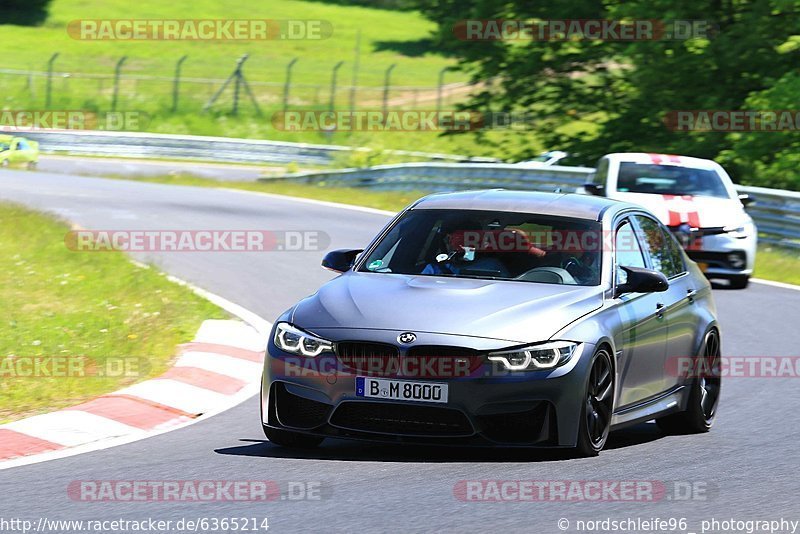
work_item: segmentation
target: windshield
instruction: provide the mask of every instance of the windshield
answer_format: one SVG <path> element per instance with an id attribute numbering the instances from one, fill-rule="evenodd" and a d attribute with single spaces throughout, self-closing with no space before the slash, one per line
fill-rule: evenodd
<path id="1" fill-rule="evenodd" d="M 620 166 L 616 191 L 623 192 L 676 195 L 706 196 L 721 198 L 730 198 L 729 194 L 717 172 L 713 170 L 682 167 L 673 165 L 642 164 L 630 162 L 622 162 Z"/>
<path id="2" fill-rule="evenodd" d="M 601 249 L 601 224 L 592 221 L 518 213 L 493 211 L 411 210 L 399 220 L 377 245 L 361 265 L 360 272 L 395 273 L 410 275 L 440 276 L 573 285 L 598 285 L 600 281 Z"/>

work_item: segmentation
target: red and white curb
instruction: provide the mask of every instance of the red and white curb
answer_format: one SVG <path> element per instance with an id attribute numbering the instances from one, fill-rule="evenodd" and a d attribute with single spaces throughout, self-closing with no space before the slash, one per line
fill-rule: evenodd
<path id="1" fill-rule="evenodd" d="M 201 417 L 209 416 L 234 406 L 258 391 L 266 343 L 262 325 L 257 329 L 249 324 L 235 320 L 207 320 L 202 324 L 193 341 L 181 346 L 177 362 L 165 374 L 69 408 L 0 425 L 0 469 L 107 447 L 136 440 L 191 424 Z"/>

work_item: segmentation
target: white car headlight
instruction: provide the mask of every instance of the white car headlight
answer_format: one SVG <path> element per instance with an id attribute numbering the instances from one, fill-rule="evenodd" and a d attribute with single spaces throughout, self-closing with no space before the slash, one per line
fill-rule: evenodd
<path id="1" fill-rule="evenodd" d="M 315 357 L 324 352 L 331 352 L 333 349 L 331 342 L 323 339 L 301 330 L 286 322 L 277 323 L 274 338 L 274 342 L 277 347 L 283 351 L 308 357 Z"/>
<path id="2" fill-rule="evenodd" d="M 746 222 L 738 225 L 732 225 L 724 227 L 723 230 L 728 236 L 739 239 L 743 239 L 755 233 L 754 225 L 751 220 Z"/>
<path id="3" fill-rule="evenodd" d="M 566 363 L 573 356 L 579 344 L 567 341 L 556 341 L 505 351 L 492 352 L 486 356 L 490 360 L 502 363 L 506 369 L 513 371 L 524 371 L 550 369 Z"/>

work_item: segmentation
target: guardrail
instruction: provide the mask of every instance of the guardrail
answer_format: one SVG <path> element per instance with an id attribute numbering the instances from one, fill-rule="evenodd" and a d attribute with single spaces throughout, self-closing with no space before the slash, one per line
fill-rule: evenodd
<path id="1" fill-rule="evenodd" d="M 751 195 L 757 201 L 747 209 L 755 221 L 758 227 L 760 241 L 796 249 L 800 249 L 800 193 L 767 188 L 755 187 L 737 186 L 737 190 L 741 193 Z"/>
<path id="2" fill-rule="evenodd" d="M 232 138 L 162 134 L 71 130 L 13 132 L 39 142 L 41 151 L 45 153 L 66 152 L 76 155 L 203 160 L 207 161 L 263 164 L 268 163 L 294 163 L 310 165 L 328 165 L 339 155 L 354 151 L 368 151 L 368 148 L 355 148 L 344 146 L 241 139 Z M 491 158 L 473 158 L 465 156 L 396 150 L 386 150 L 391 154 L 433 160 L 458 161 L 492 161 Z"/>
<path id="3" fill-rule="evenodd" d="M 481 163 L 407 163 L 409 164 L 383 165 L 361 169 L 348 169 L 294 174 L 279 178 L 265 178 L 261 180 L 283 180 L 388 190 L 392 189 L 434 191 L 480 188 L 502 188 L 538 191 L 552 191 L 556 190 L 573 191 L 582 186 L 593 169 L 584 167 L 551 166 L 527 167 L 511 164 Z M 756 187 L 736 186 L 739 192 L 751 195 L 757 201 L 747 209 L 758 226 L 761 242 L 800 249 L 800 193 Z"/>

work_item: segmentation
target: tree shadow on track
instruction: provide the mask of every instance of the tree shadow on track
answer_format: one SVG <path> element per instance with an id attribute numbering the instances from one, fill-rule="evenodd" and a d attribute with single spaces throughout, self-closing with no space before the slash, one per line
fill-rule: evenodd
<path id="1" fill-rule="evenodd" d="M 277 446 L 266 440 L 242 439 L 240 446 L 223 448 L 214 450 L 217 454 L 256 457 L 346 461 L 373 462 L 444 463 L 474 462 L 497 463 L 520 462 L 545 462 L 578 460 L 570 450 L 560 449 L 490 448 L 469 447 L 371 443 L 333 439 L 328 439 L 321 447 L 310 449 L 290 449 Z M 605 449 L 611 451 L 644 444 L 659 439 L 664 436 L 653 423 L 646 423 L 611 433 Z"/>

